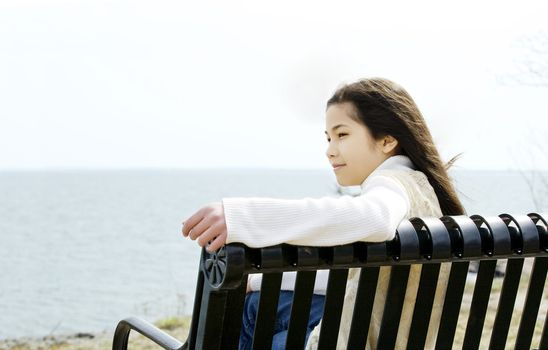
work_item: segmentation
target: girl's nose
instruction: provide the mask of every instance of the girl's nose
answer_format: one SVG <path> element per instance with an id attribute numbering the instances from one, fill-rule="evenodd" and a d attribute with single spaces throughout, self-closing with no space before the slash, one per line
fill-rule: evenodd
<path id="1" fill-rule="evenodd" d="M 333 157 L 337 156 L 337 151 L 333 144 L 334 143 L 330 143 L 328 147 L 327 146 L 326 155 L 328 159 L 329 159 Z"/>

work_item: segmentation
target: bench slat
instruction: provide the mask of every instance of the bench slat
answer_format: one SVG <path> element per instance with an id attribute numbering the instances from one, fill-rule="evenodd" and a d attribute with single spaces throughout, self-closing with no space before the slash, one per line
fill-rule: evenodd
<path id="1" fill-rule="evenodd" d="M 196 343 L 199 320 L 201 303 L 204 286 L 204 273 L 200 267 L 197 279 L 197 284 L 195 293 L 193 310 L 190 329 L 188 334 L 187 343 L 190 349 L 196 348 Z"/>
<path id="2" fill-rule="evenodd" d="M 348 269 L 343 269 L 339 270 L 330 270 L 325 301 L 318 346 L 318 350 L 336 349 L 341 318 L 348 275 Z"/>
<path id="3" fill-rule="evenodd" d="M 282 273 L 269 273 L 267 274 L 263 274 L 259 299 L 259 302 L 253 338 L 252 349 L 256 350 L 265 349 L 270 349 L 272 345 L 272 339 L 277 313 L 277 308 L 282 278 Z"/>
<path id="4" fill-rule="evenodd" d="M 406 292 L 410 269 L 410 265 L 404 265 L 402 266 L 393 266 L 391 269 L 388 290 L 386 296 L 386 301 L 383 313 L 377 346 L 378 349 L 390 349 L 395 347 L 398 330 Z"/>
<path id="5" fill-rule="evenodd" d="M 422 266 L 419 287 L 417 294 L 409 336 L 407 349 L 423 349 L 425 344 L 430 320 L 441 264 L 426 264 Z"/>
<path id="6" fill-rule="evenodd" d="M 548 257 L 540 257 L 535 259 L 531 275 L 529 281 L 527 295 L 518 331 L 515 348 L 516 350 L 523 349 L 530 349 L 538 313 L 546 279 L 548 267 Z"/>
<path id="7" fill-rule="evenodd" d="M 300 271 L 296 273 L 296 278 L 293 301 L 291 308 L 291 313 L 286 343 L 286 349 L 303 349 L 305 344 L 306 334 L 310 312 L 311 302 L 313 293 L 316 274 L 316 271 Z"/>
<path id="8" fill-rule="evenodd" d="M 247 283 L 243 283 L 237 288 L 227 292 L 227 300 L 223 328 L 223 337 L 221 343 L 221 349 L 237 349 L 238 347 L 242 322 L 234 322 L 234 320 L 241 320 L 242 316 Z"/>
<path id="9" fill-rule="evenodd" d="M 495 275 L 497 260 L 489 260 L 487 261 L 480 261 L 475 283 L 471 305 L 464 338 L 463 349 L 478 349 L 479 347 L 487 309 L 493 281 Z"/>
<path id="10" fill-rule="evenodd" d="M 347 349 L 363 349 L 366 344 L 374 300 L 379 274 L 379 267 L 366 267 L 361 269 L 354 309 L 353 311 Z"/>
<path id="11" fill-rule="evenodd" d="M 211 286 L 205 282 L 201 299 L 200 318 L 198 325 L 198 334 L 208 334 L 208 337 L 198 337 L 196 340 L 196 349 L 219 350 L 223 349 L 222 346 L 222 339 L 224 319 L 224 312 L 219 316 L 219 310 L 224 310 L 227 302 L 227 291 L 221 292 L 213 291 Z"/>
<path id="12" fill-rule="evenodd" d="M 522 258 L 508 259 L 505 275 L 496 314 L 490 342 L 489 350 L 504 349 L 506 342 L 517 293 L 524 261 L 523 257 Z"/>
<path id="13" fill-rule="evenodd" d="M 451 349 L 454 338 L 463 296 L 464 289 L 469 266 L 469 262 L 456 262 L 452 263 L 447 287 L 447 291 L 445 296 L 440 325 L 436 341 L 436 349 Z"/>

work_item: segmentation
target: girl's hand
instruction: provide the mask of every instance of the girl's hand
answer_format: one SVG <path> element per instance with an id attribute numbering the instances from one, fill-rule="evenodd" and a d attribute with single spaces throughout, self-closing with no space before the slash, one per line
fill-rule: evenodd
<path id="1" fill-rule="evenodd" d="M 223 206 L 221 202 L 215 202 L 199 209 L 198 211 L 183 222 L 182 234 L 186 237 L 190 237 L 192 240 L 196 240 L 199 245 L 203 247 L 207 245 L 206 249 L 210 252 L 214 252 L 220 248 L 226 243 L 227 235 L 227 229 Z"/>

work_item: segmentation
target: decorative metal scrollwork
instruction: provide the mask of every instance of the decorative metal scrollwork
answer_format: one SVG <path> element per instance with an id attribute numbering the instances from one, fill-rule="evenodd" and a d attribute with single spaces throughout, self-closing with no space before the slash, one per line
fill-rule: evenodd
<path id="1" fill-rule="evenodd" d="M 214 287 L 218 287 L 222 283 L 226 273 L 227 259 L 226 254 L 226 250 L 225 245 L 217 251 L 213 253 L 208 253 L 207 250 L 204 254 L 204 272 L 207 279 L 210 285 Z"/>

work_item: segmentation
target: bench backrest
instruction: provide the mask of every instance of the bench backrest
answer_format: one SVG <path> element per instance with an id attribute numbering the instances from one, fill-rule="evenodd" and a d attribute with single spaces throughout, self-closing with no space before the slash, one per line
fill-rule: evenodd
<path id="1" fill-rule="evenodd" d="M 394 347 L 406 292 L 410 267 L 416 263 L 422 266 L 418 291 L 416 296 L 407 348 L 424 348 L 437 283 L 442 263 L 451 263 L 446 292 L 437 337 L 436 348 L 449 350 L 454 342 L 464 343 L 464 349 L 477 349 L 484 333 L 486 315 L 492 315 L 492 331 L 488 341 L 490 349 L 504 349 L 506 342 L 513 341 L 516 349 L 548 348 L 546 313 L 541 307 L 548 307 L 546 279 L 548 267 L 548 250 L 547 215 L 532 214 L 516 216 L 504 214 L 495 217 L 469 216 L 445 216 L 440 219 L 428 218 L 415 218 L 401 222 L 394 240 L 383 243 L 361 243 L 331 247 L 305 247 L 285 245 L 256 249 L 249 248 L 239 244 L 230 244 L 213 254 L 202 252 L 192 320 L 187 346 L 191 349 L 237 349 L 248 274 L 263 273 L 257 320 L 253 343 L 253 349 L 269 349 L 271 344 L 282 273 L 288 271 L 298 271 L 286 348 L 291 349 L 303 348 L 316 270 L 330 269 L 318 349 L 335 349 L 349 268 L 360 268 L 361 272 L 348 342 L 348 349 L 363 349 L 366 344 L 380 266 L 390 266 L 391 270 L 384 312 L 378 336 L 377 349 L 389 349 Z M 463 303 L 470 261 L 479 261 L 479 267 L 463 323 Z M 522 307 L 519 302 L 520 278 L 522 283 L 528 283 L 514 341 L 508 337 L 515 306 Z M 504 278 L 498 287 L 494 286 L 496 261 L 507 260 Z M 488 305 L 495 292 L 498 296 L 498 306 L 489 311 Z M 524 260 L 535 260 L 531 267 L 524 270 Z"/>

